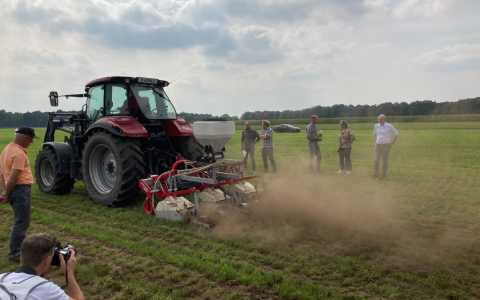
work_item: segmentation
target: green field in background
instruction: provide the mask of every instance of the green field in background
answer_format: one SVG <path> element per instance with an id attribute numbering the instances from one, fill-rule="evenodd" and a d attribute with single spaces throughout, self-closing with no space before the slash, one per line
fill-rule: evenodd
<path id="1" fill-rule="evenodd" d="M 79 262 L 76 270 L 77 278 L 88 299 L 362 299 L 480 299 L 480 203 L 478 178 L 480 161 L 480 123 L 473 122 L 417 123 L 391 123 L 399 130 L 400 136 L 390 154 L 388 178 L 384 180 L 370 179 L 373 172 L 373 123 L 351 124 L 350 128 L 357 138 L 352 149 L 353 174 L 349 176 L 336 174 L 339 168 L 337 152 L 338 124 L 318 124 L 318 129 L 324 129 L 321 146 L 323 174 L 309 175 L 308 170 L 308 147 L 304 133 L 274 133 L 274 154 L 279 170 L 278 174 L 266 174 L 265 181 L 273 187 L 282 181 L 292 189 L 287 200 L 280 197 L 277 201 L 300 201 L 296 196 L 304 182 L 310 182 L 308 189 L 330 194 L 347 195 L 348 201 L 369 201 L 363 196 L 372 192 L 385 193 L 385 202 L 391 208 L 388 215 L 399 227 L 387 235 L 373 238 L 361 230 L 356 233 L 336 227 L 313 227 L 292 228 L 296 233 L 295 237 L 279 236 L 269 223 L 274 221 L 254 213 L 248 221 L 258 225 L 258 232 L 230 233 L 222 234 L 164 220 L 158 220 L 142 212 L 143 194 L 130 206 L 114 209 L 95 204 L 88 198 L 83 182 L 77 182 L 71 193 L 63 196 L 45 195 L 33 185 L 32 222 L 28 234 L 47 232 L 55 234 L 62 243 L 76 245 L 79 252 Z M 0 210 L 0 272 L 14 271 L 18 266 L 6 259 L 13 217 L 10 205 L 1 205 Z M 237 125 L 235 135 L 226 146 L 226 157 L 241 160 L 240 142 L 242 125 Z M 0 149 L 4 148 L 14 138 L 13 129 L 0 129 Z M 36 140 L 27 150 L 32 169 L 42 140 Z M 256 145 L 257 170 L 262 170 L 261 147 Z M 65 280 L 57 270 L 53 281 L 63 285 Z M 292 213 L 273 206 L 276 216 Z M 43 138 L 46 128 L 36 128 L 37 135 Z M 387 228 L 370 228 L 374 231 L 389 232 Z M 55 139 L 63 140 L 63 133 L 58 132 Z M 248 174 L 252 174 L 250 161 Z"/>
<path id="2" fill-rule="evenodd" d="M 434 122 L 480 122 L 480 114 L 460 114 L 458 115 L 436 115 L 414 116 L 387 116 L 387 121 L 393 123 L 411 123 Z M 350 123 L 376 123 L 378 118 L 379 117 L 343 117 L 339 118 L 319 118 L 319 124 L 338 124 L 342 120 L 346 120 Z M 288 123 L 286 124 L 306 124 L 310 122 L 309 118 L 304 119 L 273 119 L 269 120 L 272 125 Z M 261 125 L 262 120 L 250 120 L 252 125 Z M 243 125 L 246 120 L 235 120 L 236 125 Z"/>
<path id="3" fill-rule="evenodd" d="M 480 122 L 434 122 L 430 123 L 426 122 L 414 123 L 392 123 L 398 130 L 446 130 L 469 129 L 480 129 Z M 353 123 L 348 125 L 351 130 L 370 130 L 373 132 L 374 125 L 377 123 Z M 317 124 L 317 130 L 339 130 L 339 123 L 335 124 Z M 281 123 L 284 124 L 289 124 L 302 129 L 306 129 L 309 123 Z M 252 125 L 250 126 L 256 130 L 262 130 L 262 125 Z M 235 125 L 236 130 L 241 130 L 245 129 L 245 125 Z M 273 128 L 275 125 L 270 126 Z"/>

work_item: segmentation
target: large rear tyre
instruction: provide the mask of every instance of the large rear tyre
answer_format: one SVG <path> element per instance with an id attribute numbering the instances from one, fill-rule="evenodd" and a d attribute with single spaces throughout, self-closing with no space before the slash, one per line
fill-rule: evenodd
<path id="1" fill-rule="evenodd" d="M 74 183 L 74 179 L 70 177 L 70 174 L 62 174 L 57 172 L 58 166 L 58 159 L 53 149 L 46 147 L 41 150 L 37 156 L 35 164 L 35 172 L 36 182 L 40 190 L 45 193 L 61 195 L 62 194 L 68 194 L 72 190 Z"/>
<path id="2" fill-rule="evenodd" d="M 171 142 L 174 149 L 174 151 L 178 152 L 184 158 L 189 160 L 196 161 L 199 157 L 203 155 L 204 151 L 204 146 L 193 136 L 186 136 L 184 137 L 175 137 L 171 138 Z"/>
<path id="3" fill-rule="evenodd" d="M 139 142 L 132 139 L 118 137 L 103 131 L 97 131 L 88 140 L 85 147 L 83 158 L 82 171 L 84 178 L 85 187 L 91 199 L 98 204 L 109 206 L 119 206 L 128 204 L 134 200 L 139 191 L 139 180 L 146 177 L 144 155 L 141 149 Z"/>

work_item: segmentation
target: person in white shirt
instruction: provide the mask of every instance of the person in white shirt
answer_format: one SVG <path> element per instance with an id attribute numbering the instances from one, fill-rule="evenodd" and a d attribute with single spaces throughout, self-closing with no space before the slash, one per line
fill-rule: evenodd
<path id="1" fill-rule="evenodd" d="M 387 170 L 388 164 L 388 158 L 391 148 L 396 142 L 399 135 L 398 131 L 390 124 L 386 122 L 386 116 L 382 114 L 378 118 L 379 123 L 375 125 L 373 134 L 374 134 L 375 149 L 374 156 L 374 166 L 375 172 L 372 178 L 377 178 L 379 171 L 379 162 L 381 157 L 383 157 L 383 171 L 382 178 L 385 178 Z M 393 142 L 391 140 L 391 132 L 395 135 Z"/>
<path id="2" fill-rule="evenodd" d="M 21 243 L 20 258 L 21 267 L 16 272 L 12 273 L 3 274 L 0 279 L 1 283 L 16 283 L 28 280 L 32 277 L 40 276 L 42 277 L 52 271 L 52 267 L 51 263 L 54 255 L 54 249 L 56 245 L 56 238 L 50 234 L 40 233 L 28 237 Z M 59 287 L 50 281 L 45 281 L 35 287 L 30 292 L 25 300 L 85 300 L 84 296 L 77 283 L 74 276 L 74 270 L 77 262 L 75 256 L 75 252 L 70 249 L 71 256 L 66 264 L 62 254 L 59 254 L 60 268 L 66 276 L 68 280 L 68 286 L 70 297 Z"/>

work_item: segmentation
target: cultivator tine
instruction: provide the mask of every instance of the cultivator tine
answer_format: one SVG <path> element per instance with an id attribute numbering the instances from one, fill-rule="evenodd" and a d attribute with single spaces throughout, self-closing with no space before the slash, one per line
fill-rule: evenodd
<path id="1" fill-rule="evenodd" d="M 215 226 L 215 224 L 205 216 L 200 216 L 200 217 L 192 219 L 191 223 L 195 225 L 203 227 L 207 229 L 209 229 Z"/>

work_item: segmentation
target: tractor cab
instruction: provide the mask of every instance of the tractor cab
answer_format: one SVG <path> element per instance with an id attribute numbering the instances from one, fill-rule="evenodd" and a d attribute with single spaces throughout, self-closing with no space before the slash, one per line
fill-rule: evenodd
<path id="1" fill-rule="evenodd" d="M 86 94 L 74 94 L 59 96 L 57 92 L 51 92 L 49 98 L 52 106 L 58 106 L 58 97 L 85 97 L 87 98 L 85 111 L 81 110 L 85 115 L 87 127 L 104 117 L 113 116 L 130 116 L 134 118 L 143 125 L 157 124 L 164 124 L 166 120 L 173 120 L 177 119 L 177 114 L 175 109 L 168 96 L 163 88 L 170 84 L 166 81 L 150 78 L 136 77 L 111 76 L 93 80 L 86 84 L 85 88 Z"/>
<path id="2" fill-rule="evenodd" d="M 86 113 L 89 123 L 92 124 L 98 120 L 106 116 L 132 116 L 143 125 L 158 124 L 165 123 L 158 120 L 175 120 L 177 115 L 174 107 L 163 88 L 168 86 L 168 82 L 156 79 L 137 77 L 106 77 L 90 81 L 86 86 L 87 96 Z"/>

